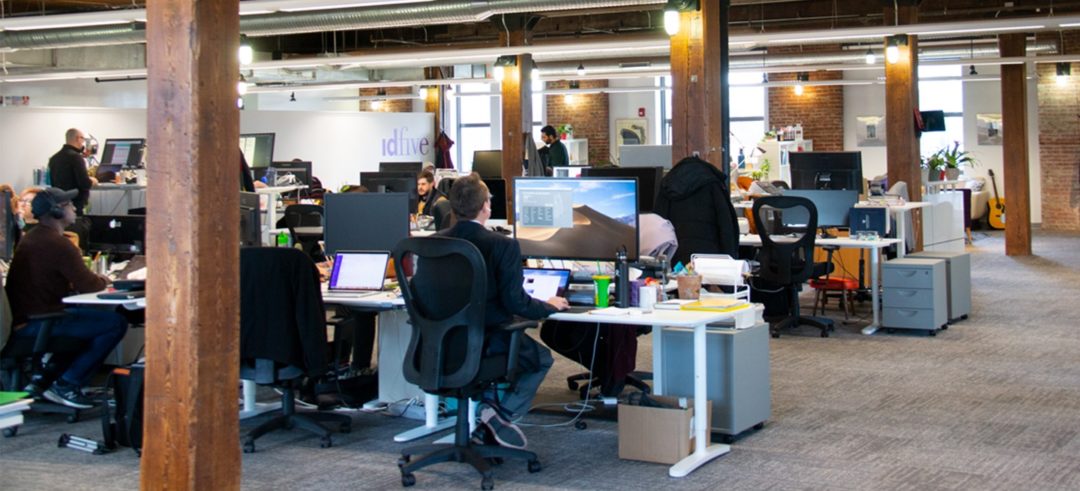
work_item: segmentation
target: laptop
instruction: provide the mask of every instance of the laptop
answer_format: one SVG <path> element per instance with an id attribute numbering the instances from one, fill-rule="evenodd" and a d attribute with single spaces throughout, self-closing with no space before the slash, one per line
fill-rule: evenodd
<path id="1" fill-rule="evenodd" d="M 570 275 L 570 270 L 566 269 L 549 269 L 525 268 L 523 271 L 523 287 L 527 294 L 533 298 L 542 301 L 546 301 L 551 298 L 557 296 L 564 296 L 569 285 Z"/>
<path id="2" fill-rule="evenodd" d="M 361 296 L 377 294 L 383 290 L 385 274 L 390 255 L 389 251 L 338 251 L 335 255 L 334 263 L 329 282 L 328 294 L 333 295 Z"/>

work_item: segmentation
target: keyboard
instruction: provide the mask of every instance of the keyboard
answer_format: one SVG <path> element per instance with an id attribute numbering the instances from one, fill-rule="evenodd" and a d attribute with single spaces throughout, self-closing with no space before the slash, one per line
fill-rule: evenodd
<path id="1" fill-rule="evenodd" d="M 98 294 L 97 297 L 104 300 L 124 300 L 144 298 L 145 296 L 145 291 L 139 290 L 131 290 L 129 291 L 120 291 L 106 292 Z"/>
<path id="2" fill-rule="evenodd" d="M 596 307 L 592 305 L 571 305 L 568 309 L 562 312 L 568 313 L 579 314 L 588 312 L 596 309 Z"/>

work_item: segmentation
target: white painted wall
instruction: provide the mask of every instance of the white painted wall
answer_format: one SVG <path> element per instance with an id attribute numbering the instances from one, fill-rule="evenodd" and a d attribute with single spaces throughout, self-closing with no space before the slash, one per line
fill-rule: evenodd
<path id="1" fill-rule="evenodd" d="M 657 92 L 651 92 L 615 93 L 609 94 L 609 140 L 611 147 L 611 154 L 613 158 L 618 158 L 618 144 L 616 120 L 623 119 L 639 119 L 639 108 L 645 108 L 645 117 L 648 121 L 647 135 L 648 141 L 644 144 L 651 145 L 660 145 L 660 118 Z M 614 79 L 609 81 L 609 87 L 647 87 L 655 85 L 655 80 L 651 76 L 646 78 Z"/>
<path id="2" fill-rule="evenodd" d="M 964 146 L 978 159 L 978 166 L 967 172 L 971 176 L 986 176 L 991 168 L 998 176 L 999 193 L 1004 191 L 1001 179 L 1003 165 L 1002 146 L 981 146 L 977 144 L 976 121 L 978 113 L 1001 113 L 1001 87 L 998 81 L 981 81 L 964 83 Z M 887 172 L 885 147 L 858 147 L 855 132 L 856 116 L 885 115 L 885 86 L 876 84 L 863 86 L 846 86 L 844 90 L 844 150 L 861 151 L 865 177 L 870 178 Z M 1031 194 L 1032 222 L 1041 224 L 1041 168 L 1039 162 L 1038 116 L 1036 84 L 1034 79 L 1029 81 L 1028 96 L 1029 160 L 1031 180 Z M 881 74 L 875 71 L 845 71 L 845 79 L 877 79 Z M 986 75 L 999 73 L 998 67 L 979 67 L 979 73 Z"/>

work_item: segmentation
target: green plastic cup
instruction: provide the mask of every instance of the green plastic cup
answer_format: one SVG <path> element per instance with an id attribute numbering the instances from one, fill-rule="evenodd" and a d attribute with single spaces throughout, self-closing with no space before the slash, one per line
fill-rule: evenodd
<path id="1" fill-rule="evenodd" d="M 609 306 L 609 288 L 611 277 L 607 275 L 594 275 L 593 277 L 595 289 L 595 306 L 599 308 L 605 308 Z"/>

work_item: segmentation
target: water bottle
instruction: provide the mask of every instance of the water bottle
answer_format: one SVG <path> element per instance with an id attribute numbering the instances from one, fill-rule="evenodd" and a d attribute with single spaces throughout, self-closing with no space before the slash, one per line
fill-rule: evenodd
<path id="1" fill-rule="evenodd" d="M 265 181 L 268 187 L 275 187 L 277 179 L 277 169 L 273 167 L 267 167 L 265 175 Z"/>
<path id="2" fill-rule="evenodd" d="M 289 247 L 289 235 L 284 231 L 282 231 L 277 234 L 276 239 L 276 243 L 277 247 Z"/>

